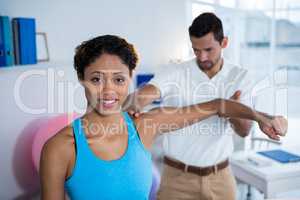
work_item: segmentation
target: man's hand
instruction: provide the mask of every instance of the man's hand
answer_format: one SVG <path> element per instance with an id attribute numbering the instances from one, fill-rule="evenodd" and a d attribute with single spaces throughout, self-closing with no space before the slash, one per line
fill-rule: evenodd
<path id="1" fill-rule="evenodd" d="M 288 123 L 286 119 L 282 116 L 271 116 L 264 114 L 261 113 L 263 117 L 261 119 L 258 123 L 261 130 L 262 131 L 270 138 L 276 140 L 280 140 L 280 137 L 278 136 L 285 136 L 287 131 Z"/>
<path id="2" fill-rule="evenodd" d="M 238 90 L 230 97 L 231 100 L 238 101 L 239 103 L 240 100 L 241 92 L 242 91 Z"/>
<path id="3" fill-rule="evenodd" d="M 139 117 L 144 107 L 150 104 L 155 100 L 159 99 L 160 97 L 160 90 L 153 85 L 149 84 L 146 84 L 145 86 L 128 95 L 128 96 L 123 105 L 123 110 L 127 111 L 128 113 L 134 117 Z"/>
<path id="4" fill-rule="evenodd" d="M 287 125 L 288 125 L 287 121 L 284 117 L 280 116 L 271 116 L 261 113 L 264 117 L 263 117 L 261 122 L 259 122 L 259 126 L 262 131 L 270 138 L 275 140 L 279 140 L 281 138 L 278 136 L 285 136 L 285 135 L 287 131 Z M 240 100 L 241 92 L 240 90 L 237 90 L 231 97 L 230 99 L 235 101 L 239 101 Z"/>
<path id="5" fill-rule="evenodd" d="M 124 110 L 126 110 L 131 116 L 135 117 L 139 117 L 140 113 L 141 113 L 142 109 L 139 105 L 138 98 L 136 92 L 129 94 L 125 101 L 123 105 Z"/>

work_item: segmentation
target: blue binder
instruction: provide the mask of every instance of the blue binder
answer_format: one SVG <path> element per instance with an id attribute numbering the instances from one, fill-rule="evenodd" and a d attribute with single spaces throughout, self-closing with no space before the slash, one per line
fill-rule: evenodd
<path id="1" fill-rule="evenodd" d="M 14 18 L 12 21 L 13 32 L 13 36 L 14 52 L 14 60 L 16 65 L 19 65 L 20 64 L 20 60 L 19 43 L 19 27 L 18 20 Z"/>
<path id="2" fill-rule="evenodd" d="M 4 33 L 3 23 L 1 19 L 0 22 L 0 67 L 6 66 L 5 65 L 5 55 L 4 42 L 4 38 L 3 31 Z"/>
<path id="3" fill-rule="evenodd" d="M 264 151 L 258 152 L 257 153 L 272 159 L 282 163 L 299 162 L 300 160 L 300 156 L 281 150 L 272 150 L 268 151 Z"/>
<path id="4" fill-rule="evenodd" d="M 9 18 L 8 16 L 1 16 L 0 19 L 2 21 L 3 29 L 4 48 L 5 65 L 8 66 L 10 66 L 14 64 L 13 51 L 13 42 L 12 31 Z"/>
<path id="5" fill-rule="evenodd" d="M 143 86 L 148 82 L 154 77 L 154 74 L 138 74 L 136 78 L 136 85 L 137 87 L 141 87 Z"/>
<path id="6" fill-rule="evenodd" d="M 18 35 L 16 41 L 19 44 L 14 46 L 19 48 L 15 50 L 18 51 L 19 55 L 19 64 L 23 65 L 28 64 L 36 64 L 37 62 L 36 38 L 36 30 L 35 19 L 31 18 L 15 18 L 13 23 L 15 31 L 14 36 Z M 18 61 L 18 57 L 16 60 Z"/>

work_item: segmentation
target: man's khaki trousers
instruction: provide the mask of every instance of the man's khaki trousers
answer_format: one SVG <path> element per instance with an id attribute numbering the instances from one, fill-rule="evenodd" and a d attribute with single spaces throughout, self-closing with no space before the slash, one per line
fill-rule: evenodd
<path id="1" fill-rule="evenodd" d="M 164 164 L 164 170 L 162 176 L 160 187 L 157 196 L 157 200 L 235 200 L 236 188 L 236 183 L 231 171 L 229 166 L 219 171 L 212 173 L 207 176 L 201 176 L 181 170 L 175 168 Z"/>

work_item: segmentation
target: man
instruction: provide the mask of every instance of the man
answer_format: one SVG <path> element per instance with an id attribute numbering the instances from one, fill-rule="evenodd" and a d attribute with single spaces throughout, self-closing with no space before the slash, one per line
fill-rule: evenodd
<path id="1" fill-rule="evenodd" d="M 164 137 L 164 167 L 160 189 L 158 193 L 158 199 L 198 199 L 231 200 L 235 199 L 236 184 L 233 176 L 228 166 L 228 159 L 231 155 L 233 151 L 232 127 L 239 136 L 244 137 L 248 135 L 251 128 L 251 121 L 239 119 L 222 119 L 218 117 L 212 117 L 208 119 Z M 246 88 L 250 85 L 247 81 L 247 71 L 231 64 L 222 57 L 222 50 L 228 45 L 228 38 L 224 36 L 221 20 L 214 13 L 203 13 L 197 17 L 189 28 L 189 34 L 195 58 L 191 60 L 164 70 L 156 74 L 154 78 L 144 87 L 131 94 L 131 98 L 136 99 L 135 106 L 128 110 L 138 118 L 138 112 L 145 106 L 149 104 L 154 100 L 162 98 L 164 105 L 177 106 L 183 106 L 211 100 L 215 98 L 230 98 L 234 100 L 240 100 L 244 103 L 249 105 L 250 91 Z"/>

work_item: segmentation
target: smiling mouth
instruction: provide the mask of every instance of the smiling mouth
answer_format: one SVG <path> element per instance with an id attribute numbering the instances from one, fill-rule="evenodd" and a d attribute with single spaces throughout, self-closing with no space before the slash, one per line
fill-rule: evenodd
<path id="1" fill-rule="evenodd" d="M 99 99 L 98 102 L 105 108 L 112 108 L 118 101 L 118 99 Z"/>

